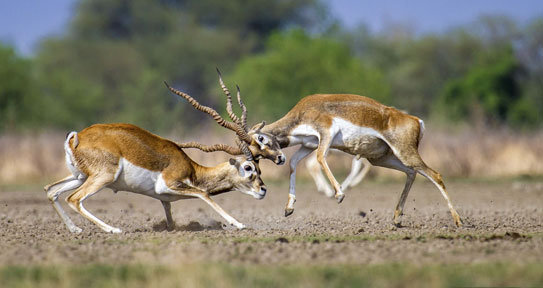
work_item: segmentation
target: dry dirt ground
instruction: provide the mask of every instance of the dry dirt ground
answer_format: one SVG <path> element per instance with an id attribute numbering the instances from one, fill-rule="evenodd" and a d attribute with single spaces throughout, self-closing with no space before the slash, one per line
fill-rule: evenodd
<path id="1" fill-rule="evenodd" d="M 174 231 L 165 231 L 163 209 L 158 200 L 126 192 L 114 193 L 108 190 L 102 191 L 85 202 L 88 210 L 107 223 L 122 229 L 123 234 L 107 234 L 62 203 L 74 222 L 85 231 L 80 234 L 70 234 L 46 198 L 45 193 L 37 188 L 27 191 L 5 188 L 0 193 L 0 266 L 10 265 L 89 264 L 96 263 L 119 264 L 157 264 L 162 265 L 209 262 L 244 264 L 320 264 L 324 265 L 401 263 L 426 264 L 465 264 L 496 262 L 525 264 L 543 262 L 543 181 L 449 182 L 448 189 L 458 211 L 466 223 L 464 228 L 456 228 L 444 200 L 437 189 L 428 181 L 417 179 L 406 202 L 401 228 L 392 228 L 391 221 L 395 205 L 403 186 L 401 182 L 385 183 L 365 182 L 349 191 L 343 203 L 338 204 L 317 191 L 311 182 L 299 181 L 295 214 L 285 218 L 283 213 L 288 187 L 286 183 L 268 183 L 268 194 L 264 200 L 257 200 L 235 191 L 215 197 L 216 201 L 235 218 L 246 225 L 248 229 L 241 231 L 222 225 L 226 222 L 201 200 L 183 200 L 172 203 L 172 210 L 177 226 Z"/>

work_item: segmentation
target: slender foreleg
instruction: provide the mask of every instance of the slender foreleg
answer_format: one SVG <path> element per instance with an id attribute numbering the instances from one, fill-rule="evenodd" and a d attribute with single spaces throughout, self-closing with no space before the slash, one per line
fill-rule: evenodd
<path id="1" fill-rule="evenodd" d="M 285 217 L 291 215 L 294 210 L 294 204 L 296 200 L 295 192 L 296 172 L 297 163 L 311 153 L 315 149 L 301 146 L 299 150 L 292 156 L 289 162 L 290 170 L 289 198 L 285 210 Z"/>
<path id="2" fill-rule="evenodd" d="M 328 183 L 322 172 L 320 165 L 317 160 L 316 154 L 312 154 L 306 161 L 306 166 L 316 185 L 318 191 L 322 192 L 328 197 L 334 197 L 334 192 L 332 188 Z"/>
<path id="3" fill-rule="evenodd" d="M 231 225 L 235 226 L 239 229 L 244 229 L 246 226 L 238 221 L 227 213 L 226 211 L 210 198 L 209 194 L 205 192 L 195 191 L 190 190 L 192 191 L 183 193 L 183 195 L 197 197 L 203 200 L 209 205 Z"/>
<path id="4" fill-rule="evenodd" d="M 317 160 L 321 166 L 327 177 L 329 181 L 332 185 L 334 189 L 335 193 L 335 197 L 338 203 L 342 202 L 345 196 L 342 190 L 340 185 L 333 175 L 326 161 L 326 156 L 328 152 L 330 145 L 331 145 L 332 137 L 329 135 L 321 133 L 321 137 L 319 145 L 317 149 Z"/>
<path id="5" fill-rule="evenodd" d="M 167 229 L 168 231 L 172 231 L 175 227 L 175 224 L 172 217 L 171 210 L 171 202 L 161 200 L 161 202 L 164 208 L 166 217 L 166 223 Z"/>

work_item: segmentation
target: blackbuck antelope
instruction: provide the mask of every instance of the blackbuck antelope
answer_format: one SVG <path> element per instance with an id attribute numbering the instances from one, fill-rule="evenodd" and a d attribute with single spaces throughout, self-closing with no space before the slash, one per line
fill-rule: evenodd
<path id="1" fill-rule="evenodd" d="M 255 159 L 267 158 L 279 162 L 267 152 L 272 148 L 275 152 L 282 148 L 299 145 L 299 149 L 289 161 L 290 171 L 289 197 L 285 210 L 285 216 L 291 215 L 294 210 L 296 169 L 298 162 L 316 150 L 317 161 L 325 173 L 334 190 L 334 196 L 340 204 L 345 197 L 342 188 L 329 169 L 326 158 L 329 149 L 336 149 L 354 155 L 358 158 L 367 158 L 372 165 L 394 169 L 406 173 L 407 179 L 394 213 L 393 221 L 395 225 L 400 225 L 400 218 L 407 196 L 418 172 L 435 184 L 447 202 L 456 225 L 461 227 L 462 221 L 452 204 L 440 174 L 427 166 L 418 154 L 418 147 L 424 131 L 424 123 L 421 119 L 380 103 L 368 97 L 349 94 L 317 94 L 304 97 L 282 118 L 270 124 L 257 124 L 251 130 L 247 130 L 246 116 L 240 120 L 232 112 L 232 103 L 230 93 L 225 85 L 219 72 L 220 84 L 227 97 L 227 110 L 231 120 L 256 137 L 247 142 Z M 210 147 L 185 143 L 183 147 L 192 147 L 208 151 Z M 205 109 L 198 109 L 212 115 L 217 122 L 226 121 Z M 247 111 L 241 101 L 238 87 L 238 101 L 243 111 Z M 240 153 L 233 149 L 222 149 L 235 155 Z M 171 91 L 183 97 L 182 93 L 170 88 Z M 265 136 L 264 141 L 260 141 L 260 135 Z M 274 143 L 270 146 L 265 146 L 264 143 Z"/>
<path id="2" fill-rule="evenodd" d="M 365 177 L 369 171 L 371 166 L 368 160 L 364 158 L 360 158 L 356 156 L 352 159 L 350 172 L 340 185 L 344 192 L 349 189 L 359 184 Z M 324 175 L 323 175 L 321 167 L 317 159 L 316 153 L 312 153 L 307 159 L 305 163 L 307 168 L 317 187 L 317 190 L 324 193 L 328 197 L 333 197 L 335 193 L 332 187 L 328 183 Z M 332 149 L 329 152 L 339 151 L 338 150 Z"/>
<path id="3" fill-rule="evenodd" d="M 402 213 L 407 196 L 418 172 L 435 184 L 447 202 L 456 226 L 462 226 L 462 220 L 454 208 L 448 195 L 440 174 L 427 166 L 421 158 L 418 152 L 418 147 L 424 131 L 424 122 L 420 119 L 366 97 L 357 95 L 341 94 L 317 94 L 308 96 L 299 101 L 284 117 L 264 127 L 262 132 L 274 135 L 282 148 L 301 144 L 300 148 L 292 157 L 290 161 L 290 183 L 289 198 L 285 211 L 287 216 L 293 213 L 295 198 L 295 175 L 298 162 L 315 150 L 318 162 L 324 171 L 335 192 L 335 197 L 339 204 L 345 196 L 340 185 L 334 177 L 325 159 L 329 149 L 333 148 L 359 157 L 368 159 L 372 165 L 395 169 L 406 173 L 407 180 L 396 207 L 393 220 L 396 225 L 400 225 L 399 217 Z"/>
<path id="4" fill-rule="evenodd" d="M 70 231 L 77 233 L 83 231 L 73 223 L 58 202 L 58 197 L 63 193 L 74 190 L 66 199 L 70 207 L 107 232 L 119 233 L 122 231 L 105 223 L 86 210 L 83 205 L 84 200 L 105 188 L 109 188 L 115 191 L 128 191 L 152 197 L 161 201 L 165 211 L 168 229 L 174 228 L 170 202 L 183 199 L 196 198 L 202 199 L 216 211 L 230 224 L 240 229 L 246 227 L 228 214 L 212 200 L 211 196 L 231 191 L 238 191 L 252 196 L 257 199 L 263 199 L 266 193 L 266 187 L 260 177 L 261 172 L 245 141 L 238 141 L 239 149 L 244 156 L 236 157 L 214 167 L 204 167 L 190 159 L 176 143 L 160 137 L 131 124 L 95 124 L 81 131 L 69 133 L 64 143 L 66 163 L 73 174 L 44 188 L 50 201 Z"/>

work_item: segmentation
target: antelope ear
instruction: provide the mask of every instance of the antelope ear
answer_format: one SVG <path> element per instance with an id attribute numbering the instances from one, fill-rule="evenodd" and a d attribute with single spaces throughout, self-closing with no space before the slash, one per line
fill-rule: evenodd
<path id="1" fill-rule="evenodd" d="M 230 165 L 234 166 L 239 169 L 240 164 L 239 161 L 235 160 L 237 159 L 231 158 L 229 160 Z"/>
<path id="2" fill-rule="evenodd" d="M 264 122 L 263 120 L 262 122 L 255 125 L 251 128 L 251 131 L 259 132 L 266 124 L 265 120 Z"/>

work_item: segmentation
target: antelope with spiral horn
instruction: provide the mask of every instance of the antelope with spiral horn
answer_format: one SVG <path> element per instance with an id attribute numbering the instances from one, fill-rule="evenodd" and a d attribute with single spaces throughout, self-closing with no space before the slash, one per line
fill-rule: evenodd
<path id="1" fill-rule="evenodd" d="M 78 233 L 83 230 L 74 224 L 65 212 L 58 201 L 59 196 L 65 192 L 74 191 L 65 199 L 71 208 L 107 232 L 120 233 L 120 229 L 106 224 L 84 208 L 83 201 L 105 188 L 109 188 L 115 191 L 130 191 L 160 200 L 165 211 L 168 230 L 174 227 L 170 202 L 183 199 L 196 198 L 202 199 L 224 218 L 230 224 L 242 230 L 245 226 L 227 213 L 215 202 L 211 199 L 211 196 L 231 191 L 238 191 L 252 196 L 257 199 L 264 199 L 267 189 L 260 176 L 261 172 L 258 164 L 254 159 L 245 139 L 238 139 L 238 148 L 228 147 L 233 154 L 242 154 L 214 167 L 205 167 L 195 162 L 185 154 L 179 145 L 131 124 L 96 124 L 77 132 L 69 133 L 64 143 L 66 163 L 72 174 L 44 188 L 53 206 L 71 232 Z"/>

